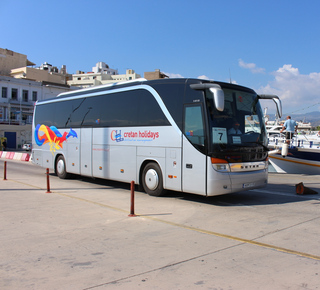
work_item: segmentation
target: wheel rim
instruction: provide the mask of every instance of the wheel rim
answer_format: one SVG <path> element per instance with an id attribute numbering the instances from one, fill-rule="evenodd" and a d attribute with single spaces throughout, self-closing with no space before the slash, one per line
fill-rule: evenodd
<path id="1" fill-rule="evenodd" d="M 57 164 L 57 170 L 59 174 L 63 174 L 65 170 L 65 165 L 63 160 L 61 159 L 60 159 Z"/>
<path id="2" fill-rule="evenodd" d="M 145 179 L 145 183 L 147 187 L 151 190 L 155 190 L 158 186 L 159 182 L 159 177 L 155 169 L 149 169 L 146 174 Z"/>

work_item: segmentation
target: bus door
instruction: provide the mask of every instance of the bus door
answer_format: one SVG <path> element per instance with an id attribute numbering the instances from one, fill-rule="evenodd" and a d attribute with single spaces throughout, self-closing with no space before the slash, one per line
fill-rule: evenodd
<path id="1" fill-rule="evenodd" d="M 203 113 L 201 104 L 196 105 L 191 105 L 185 106 L 184 111 L 184 126 L 183 147 L 183 151 L 182 174 L 183 179 L 182 183 L 184 192 L 191 192 L 203 195 L 206 195 L 206 155 L 202 153 L 205 147 L 205 131 L 203 119 Z"/>
<path id="2" fill-rule="evenodd" d="M 92 147 L 93 129 L 91 128 L 82 128 L 80 134 L 81 135 L 80 140 L 80 164 L 81 168 L 80 173 L 81 175 L 92 176 Z"/>

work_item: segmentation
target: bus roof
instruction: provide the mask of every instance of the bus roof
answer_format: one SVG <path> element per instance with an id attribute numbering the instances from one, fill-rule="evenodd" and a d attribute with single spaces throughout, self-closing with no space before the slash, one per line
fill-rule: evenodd
<path id="1" fill-rule="evenodd" d="M 252 89 L 235 84 L 216 81 L 203 79 L 187 78 L 168 78 L 164 79 L 148 80 L 144 78 L 140 78 L 134 80 L 112 83 L 103 85 L 95 86 L 77 90 L 62 93 L 53 98 L 42 100 L 36 101 L 39 103 L 45 102 L 50 100 L 65 99 L 63 98 L 89 94 L 118 89 L 121 88 L 138 86 L 143 84 L 152 86 L 153 85 L 164 83 L 170 84 L 171 83 L 182 84 L 191 83 L 189 84 L 202 83 L 214 83 L 219 85 L 223 88 L 237 89 L 250 92 L 254 92 Z"/>

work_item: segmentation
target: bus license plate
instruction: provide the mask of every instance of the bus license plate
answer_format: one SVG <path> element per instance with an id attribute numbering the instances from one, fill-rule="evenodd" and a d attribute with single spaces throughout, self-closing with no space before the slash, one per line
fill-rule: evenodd
<path id="1" fill-rule="evenodd" d="M 255 185 L 255 183 L 244 183 L 243 186 L 243 188 L 248 188 L 256 186 Z"/>

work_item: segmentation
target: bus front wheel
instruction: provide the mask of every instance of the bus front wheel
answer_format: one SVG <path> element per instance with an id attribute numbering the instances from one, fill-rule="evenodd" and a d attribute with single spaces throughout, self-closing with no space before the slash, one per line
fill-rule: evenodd
<path id="1" fill-rule="evenodd" d="M 142 184 L 145 192 L 150 195 L 153 196 L 160 196 L 164 195 L 165 192 L 163 188 L 163 179 L 162 175 L 161 170 L 158 164 L 154 163 L 148 163 L 145 167 L 143 171 L 142 180 Z"/>
<path id="2" fill-rule="evenodd" d="M 66 166 L 64 157 L 61 155 L 57 158 L 56 165 L 56 173 L 59 178 L 64 179 L 68 177 L 68 173 L 66 171 Z"/>

